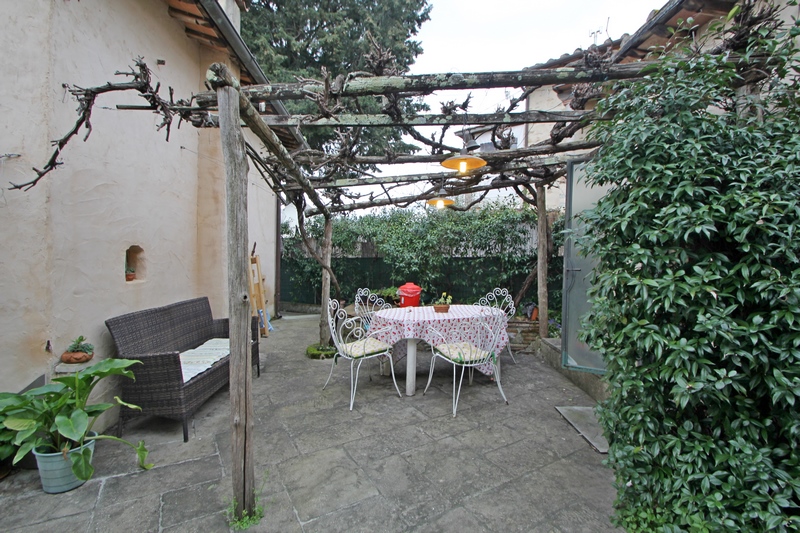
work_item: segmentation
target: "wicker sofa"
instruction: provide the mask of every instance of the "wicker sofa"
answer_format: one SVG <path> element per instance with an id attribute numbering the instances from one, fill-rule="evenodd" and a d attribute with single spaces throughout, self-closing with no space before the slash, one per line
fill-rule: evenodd
<path id="1" fill-rule="evenodd" d="M 121 407 L 119 425 L 120 435 L 126 419 L 141 415 L 154 415 L 182 421 L 184 442 L 188 441 L 188 421 L 192 414 L 209 398 L 229 382 L 229 354 L 218 360 L 205 370 L 184 382 L 180 353 L 197 347 L 212 338 L 229 338 L 229 319 L 213 319 L 208 298 L 203 297 L 170 304 L 166 306 L 142 310 L 108 319 L 105 323 L 117 348 L 117 357 L 140 360 L 144 364 L 133 367 L 136 380 L 124 379 L 122 385 L 122 400 L 141 407 L 141 411 Z M 252 364 L 257 367 L 260 377 L 258 318 L 253 316 L 251 326 L 252 348 Z"/>

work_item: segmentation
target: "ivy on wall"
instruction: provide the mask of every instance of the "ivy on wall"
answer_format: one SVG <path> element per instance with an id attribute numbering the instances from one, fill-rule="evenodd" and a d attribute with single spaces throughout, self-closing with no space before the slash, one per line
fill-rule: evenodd
<path id="1" fill-rule="evenodd" d="M 610 445 L 608 463 L 615 469 L 617 494 L 615 522 L 627 531 L 797 531 L 800 527 L 800 270 L 800 113 L 798 98 L 797 25 L 784 32 L 765 22 L 750 33 L 739 65 L 724 55 L 707 55 L 688 50 L 673 52 L 641 81 L 623 84 L 599 105 L 601 114 L 612 113 L 613 120 L 597 123 L 591 137 L 604 142 L 598 158 L 589 166 L 589 181 L 615 187 L 584 218 L 588 226 L 582 246 L 598 258 L 590 296 L 594 307 L 584 322 L 585 340 L 605 358 L 610 397 L 597 410 Z M 742 88 L 745 75 L 752 84 Z M 745 72 L 744 63 L 757 69 Z"/>

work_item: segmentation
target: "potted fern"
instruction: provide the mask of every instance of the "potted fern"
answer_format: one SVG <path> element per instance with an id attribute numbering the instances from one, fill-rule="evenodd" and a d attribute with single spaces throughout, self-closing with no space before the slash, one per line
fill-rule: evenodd
<path id="1" fill-rule="evenodd" d="M 118 375 L 133 379 L 134 375 L 129 367 L 140 362 L 135 360 L 108 358 L 72 375 L 53 379 L 52 383 L 21 393 L 0 393 L 0 440 L 0 448 L 4 442 L 15 447 L 14 465 L 31 451 L 36 458 L 44 491 L 49 493 L 64 492 L 80 486 L 93 475 L 92 459 L 95 441 L 105 439 L 116 441 L 127 445 L 135 450 L 140 468 L 149 469 L 154 465 L 145 463 L 148 453 L 142 440 L 135 445 L 118 437 L 99 434 L 92 429 L 98 416 L 118 404 L 135 409 L 139 407 L 122 402 L 115 396 L 116 403 L 89 404 L 89 396 L 99 382 L 109 376 Z"/>

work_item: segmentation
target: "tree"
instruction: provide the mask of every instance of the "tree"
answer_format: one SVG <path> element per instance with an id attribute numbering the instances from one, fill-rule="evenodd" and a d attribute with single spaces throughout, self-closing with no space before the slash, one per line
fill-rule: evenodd
<path id="1" fill-rule="evenodd" d="M 715 52 L 732 43 L 730 56 L 702 53 L 694 46 L 671 54 L 642 80 L 624 85 L 598 107 L 615 119 L 593 125 L 592 136 L 603 143 L 598 158 L 589 166 L 589 181 L 614 187 L 586 216 L 585 250 L 598 258 L 589 297 L 593 306 L 584 323 L 585 340 L 606 360 L 609 397 L 597 411 L 610 445 L 608 463 L 615 469 L 617 493 L 615 522 L 627 531 L 796 531 L 800 526 L 800 418 L 796 403 L 800 394 L 800 239 L 800 174 L 797 169 L 800 140 L 796 37 L 800 28 L 781 29 L 770 5 L 761 11 L 755 2 L 745 2 Z M 738 53 L 742 61 L 729 61 Z"/>
<path id="2" fill-rule="evenodd" d="M 321 73 L 327 83 L 338 84 L 358 72 L 362 75 L 384 75 L 404 73 L 422 49 L 419 43 L 410 39 L 428 17 L 430 9 L 426 0 L 389 0 L 378 2 L 366 0 L 282 0 L 278 1 L 252 0 L 249 11 L 242 16 L 242 35 L 272 81 L 283 82 L 317 78 Z M 305 135 L 309 145 L 327 153 L 345 152 L 351 155 L 371 155 L 414 152 L 416 147 L 402 141 L 401 133 L 398 129 L 324 128 Z M 356 112 L 377 113 L 381 111 L 398 113 L 424 109 L 422 102 L 390 96 L 378 101 L 374 96 L 330 101 L 325 94 L 312 100 L 286 103 L 291 113 L 317 113 L 326 117 L 345 110 Z M 325 312 L 329 295 L 332 273 L 330 269 L 332 220 L 329 212 L 324 212 L 326 229 L 322 252 L 318 257 L 322 268 L 322 313 L 320 321 L 320 344 L 328 343 L 330 337 Z M 332 164 L 325 169 L 325 175 L 343 178 L 359 176 L 361 171 L 375 170 L 374 166 L 366 165 L 356 168 L 342 164 Z M 303 217 L 304 197 L 299 193 L 294 199 L 299 217 Z M 347 192 L 336 188 L 328 193 L 336 200 Z"/>
<path id="3" fill-rule="evenodd" d="M 422 50 L 420 43 L 412 38 L 429 18 L 430 7 L 427 0 L 387 0 L 378 2 L 366 0 L 251 0 L 249 11 L 242 15 L 242 36 L 272 82 L 294 82 L 298 79 L 318 79 L 321 73 L 333 79 L 353 73 L 380 75 L 405 72 Z M 362 141 L 356 149 L 359 155 L 379 155 L 387 151 L 400 152 L 414 151 L 415 147 L 402 142 L 399 130 L 384 128 L 359 131 L 349 127 L 348 134 L 360 136 Z M 332 150 L 339 138 L 331 128 L 324 128 L 305 133 L 311 148 Z M 382 102 L 374 97 L 363 98 L 326 104 L 329 110 L 335 105 L 344 105 L 348 110 L 375 113 L 380 112 Z M 321 108 L 310 101 L 285 103 L 290 113 L 320 113 Z M 423 108 L 422 104 L 399 101 L 406 110 Z M 376 52 L 374 44 L 379 46 L 380 52 Z"/>

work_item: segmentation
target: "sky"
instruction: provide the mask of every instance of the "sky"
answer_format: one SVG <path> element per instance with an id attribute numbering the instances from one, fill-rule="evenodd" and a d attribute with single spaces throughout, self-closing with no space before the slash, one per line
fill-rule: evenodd
<path id="1" fill-rule="evenodd" d="M 666 4 L 668 0 L 428 0 L 432 8 L 429 19 L 413 39 L 421 42 L 423 52 L 411 67 L 410 74 L 461 72 L 465 73 L 519 70 L 606 40 L 619 38 L 625 33 L 632 34 L 645 23 L 650 12 Z M 473 90 L 469 113 L 493 113 L 499 105 L 505 107 L 508 102 L 508 91 L 514 96 L 520 94 L 518 89 Z M 440 91 L 425 98 L 433 113 L 440 112 L 440 102 L 451 100 L 462 103 L 468 93 L 464 91 Z M 437 172 L 443 169 L 438 165 L 398 165 L 382 167 L 383 175 L 407 174 L 413 172 Z M 460 146 L 462 141 L 453 134 L 452 128 L 444 140 L 447 145 Z M 430 128 L 418 128 L 427 137 L 434 131 Z M 522 104 L 517 110 L 524 110 Z"/>
<path id="2" fill-rule="evenodd" d="M 429 20 L 424 23 L 415 39 L 422 44 L 423 52 L 411 67 L 410 74 L 421 74 L 451 72 L 482 72 L 519 70 L 606 40 L 619 38 L 625 33 L 632 34 L 645 23 L 650 12 L 663 6 L 666 0 L 428 0 L 432 7 Z M 471 107 L 473 112 L 493 112 L 505 97 L 505 89 L 482 93 L 474 92 Z M 425 100 L 436 105 L 431 111 L 438 112 L 438 101 L 464 97 L 462 93 L 442 93 L 448 98 L 434 97 Z"/>
<path id="3" fill-rule="evenodd" d="M 649 12 L 666 4 L 665 0 L 428 0 L 432 8 L 429 21 L 425 22 L 415 40 L 421 41 L 424 50 L 410 70 L 412 74 L 444 72 L 473 72 L 518 70 L 605 40 L 618 38 L 624 33 L 632 33 L 645 23 Z"/>

